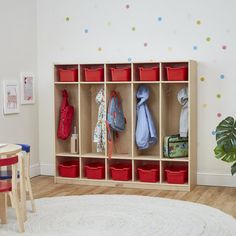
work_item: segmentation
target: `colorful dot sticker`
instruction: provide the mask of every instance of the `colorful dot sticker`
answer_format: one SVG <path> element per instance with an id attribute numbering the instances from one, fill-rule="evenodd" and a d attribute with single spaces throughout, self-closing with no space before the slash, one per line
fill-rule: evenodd
<path id="1" fill-rule="evenodd" d="M 128 62 L 131 62 L 132 60 L 130 56 L 128 59 Z"/>
<path id="2" fill-rule="evenodd" d="M 88 33 L 88 29 L 85 29 L 84 32 L 87 33 Z"/>
<path id="3" fill-rule="evenodd" d="M 129 9 L 130 7 L 130 5 L 128 3 L 125 7 L 127 8 L 125 9 Z"/>
<path id="4" fill-rule="evenodd" d="M 217 115 L 218 119 L 219 118 L 223 115 L 222 114 L 218 112 Z"/>
<path id="5" fill-rule="evenodd" d="M 197 25 L 200 25 L 201 23 L 200 19 L 199 21 L 198 19 L 196 22 Z"/>
<path id="6" fill-rule="evenodd" d="M 224 74 L 221 74 L 220 77 L 220 79 L 224 79 L 225 78 Z"/>
<path id="7" fill-rule="evenodd" d="M 162 21 L 162 17 L 158 17 L 157 19 L 160 23 Z"/>
<path id="8" fill-rule="evenodd" d="M 101 46 L 100 48 L 99 46 L 98 51 L 100 51 L 101 53 L 102 49 Z"/>
<path id="9" fill-rule="evenodd" d="M 221 98 L 221 94 L 217 94 L 216 96 L 219 100 Z"/>
<path id="10" fill-rule="evenodd" d="M 135 31 L 137 29 L 134 27 L 132 27 L 132 31 Z"/>
<path id="11" fill-rule="evenodd" d="M 224 44 L 222 47 L 223 50 L 226 50 L 227 48 L 226 44 L 225 46 Z"/>
<path id="12" fill-rule="evenodd" d="M 193 47 L 193 50 L 197 50 L 198 48 L 195 44 Z"/>
<path id="13" fill-rule="evenodd" d="M 201 82 L 205 81 L 205 78 L 204 77 L 200 77 L 200 81 L 203 81 Z"/>
<path id="14" fill-rule="evenodd" d="M 144 46 L 145 47 L 149 46 L 148 45 L 145 41 Z"/>
<path id="15" fill-rule="evenodd" d="M 65 20 L 68 21 L 71 19 L 68 17 L 66 17 Z"/>
<path id="16" fill-rule="evenodd" d="M 206 39 L 207 42 L 210 42 L 211 40 L 210 36 L 209 38 L 208 36 Z"/>
<path id="17" fill-rule="evenodd" d="M 216 131 L 215 130 L 211 132 L 213 134 L 211 135 L 216 135 Z"/>

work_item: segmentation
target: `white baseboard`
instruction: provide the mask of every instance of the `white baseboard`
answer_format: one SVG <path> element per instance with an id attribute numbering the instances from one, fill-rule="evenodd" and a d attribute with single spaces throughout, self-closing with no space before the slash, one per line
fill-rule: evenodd
<path id="1" fill-rule="evenodd" d="M 234 176 L 233 176 L 229 174 L 207 173 L 209 172 L 198 172 L 197 175 L 197 184 L 199 185 L 218 186 L 236 187 L 236 175 Z M 41 175 L 45 175 L 54 176 L 55 174 L 55 168 L 54 164 L 50 164 L 42 163 L 40 165 L 40 173 Z M 34 173 L 39 173 L 35 171 Z"/>
<path id="2" fill-rule="evenodd" d="M 198 172 L 197 175 L 197 184 L 200 185 L 217 186 L 223 186 L 232 187 L 236 187 L 236 175 L 232 176 L 231 174 L 224 174 L 212 173 L 202 172 Z"/>
<path id="3" fill-rule="evenodd" d="M 40 164 L 38 163 L 36 164 L 30 165 L 30 177 L 33 177 L 41 175 L 40 174 Z"/>
<path id="4" fill-rule="evenodd" d="M 55 166 L 56 165 L 52 164 L 41 163 L 40 166 L 40 174 L 43 175 L 54 176 L 55 174 Z"/>

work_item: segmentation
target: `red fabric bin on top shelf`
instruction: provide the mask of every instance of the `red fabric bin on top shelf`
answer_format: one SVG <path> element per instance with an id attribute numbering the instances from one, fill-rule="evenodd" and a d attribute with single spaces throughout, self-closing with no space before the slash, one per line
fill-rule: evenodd
<path id="1" fill-rule="evenodd" d="M 174 166 L 170 167 L 166 167 L 165 170 L 165 175 L 167 182 L 167 183 L 174 184 L 183 184 L 187 182 L 188 180 L 188 167 L 186 166 Z"/>
<path id="2" fill-rule="evenodd" d="M 146 166 L 139 167 L 138 170 L 138 176 L 140 181 L 143 182 L 159 182 L 159 166 L 155 165 L 144 165 Z"/>
<path id="3" fill-rule="evenodd" d="M 140 81 L 159 81 L 159 68 L 157 67 L 139 67 L 139 73 Z"/>
<path id="4" fill-rule="evenodd" d="M 183 67 L 166 67 L 167 79 L 169 81 L 187 81 L 188 79 L 188 68 L 185 66 L 181 66 Z"/>
<path id="5" fill-rule="evenodd" d="M 85 81 L 88 82 L 100 82 L 104 81 L 104 68 L 102 67 L 98 68 L 86 68 L 84 69 L 85 73 Z"/>
<path id="6" fill-rule="evenodd" d="M 68 161 L 60 163 L 58 167 L 59 171 L 59 176 L 63 177 L 74 178 L 79 177 L 79 161 L 73 160 L 72 161 Z"/>
<path id="7" fill-rule="evenodd" d="M 90 163 L 85 165 L 85 177 L 87 177 L 89 179 L 104 179 L 105 177 L 105 168 L 104 164 L 98 163 Z"/>
<path id="8" fill-rule="evenodd" d="M 125 164 L 115 164 L 110 166 L 111 176 L 112 180 L 114 180 L 127 181 L 131 179 L 132 177 L 131 165 Z"/>
<path id="9" fill-rule="evenodd" d="M 111 80 L 114 81 L 130 81 L 131 79 L 131 68 L 129 67 L 124 67 L 122 68 L 110 68 L 111 72 Z"/>
<path id="10" fill-rule="evenodd" d="M 77 82 L 78 80 L 78 69 L 76 68 L 69 68 L 65 69 L 61 68 L 58 68 L 58 77 L 60 82 Z"/>

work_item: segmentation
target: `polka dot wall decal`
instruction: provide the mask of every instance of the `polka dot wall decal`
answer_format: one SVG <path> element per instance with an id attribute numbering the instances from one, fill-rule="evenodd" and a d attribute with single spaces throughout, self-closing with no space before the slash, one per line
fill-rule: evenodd
<path id="1" fill-rule="evenodd" d="M 219 100 L 221 98 L 221 94 L 217 94 L 216 96 Z"/>
<path id="2" fill-rule="evenodd" d="M 193 50 L 197 50 L 198 48 L 195 44 L 193 47 Z"/>
<path id="3" fill-rule="evenodd" d="M 200 77 L 200 81 L 203 81 L 201 82 L 205 81 L 205 78 L 204 77 Z"/>
<path id="4" fill-rule="evenodd" d="M 149 46 L 148 45 L 145 41 L 144 46 L 145 47 Z"/>
<path id="5" fill-rule="evenodd" d="M 223 115 L 221 113 L 217 113 L 217 117 L 219 118 Z"/>
<path id="6" fill-rule="evenodd" d="M 130 5 L 128 4 L 126 4 L 126 9 L 129 9 L 130 7 Z"/>
<path id="7" fill-rule="evenodd" d="M 137 29 L 134 27 L 132 27 L 132 31 L 135 31 Z"/>
<path id="8" fill-rule="evenodd" d="M 225 77 L 222 73 L 220 76 L 220 79 L 224 79 Z"/>
<path id="9" fill-rule="evenodd" d="M 204 109 L 205 108 L 207 107 L 207 104 L 204 104 L 202 105 Z"/>
<path id="10" fill-rule="evenodd" d="M 100 51 L 101 53 L 102 49 L 101 46 L 100 48 L 99 46 L 98 51 Z"/>
<path id="11" fill-rule="evenodd" d="M 111 26 L 111 22 L 110 21 L 106 24 L 109 26 Z"/>
<path id="12" fill-rule="evenodd" d="M 158 17 L 157 19 L 160 23 L 162 21 L 162 17 Z"/>
<path id="13" fill-rule="evenodd" d="M 128 61 L 129 62 L 133 61 L 132 60 L 129 56 Z"/>
<path id="14" fill-rule="evenodd" d="M 201 25 L 201 21 L 199 20 L 197 20 L 196 23 L 197 25 Z"/>
<path id="15" fill-rule="evenodd" d="M 207 42 L 210 42 L 211 40 L 210 36 L 209 38 L 208 36 L 206 39 Z"/>
<path id="16" fill-rule="evenodd" d="M 223 50 L 226 50 L 227 48 L 226 44 L 225 46 L 224 44 L 222 47 Z"/>
<path id="17" fill-rule="evenodd" d="M 68 17 L 66 17 L 65 20 L 68 21 L 71 19 Z"/>
<path id="18" fill-rule="evenodd" d="M 173 49 L 172 47 L 168 47 L 168 51 L 170 52 L 174 50 Z"/>
<path id="19" fill-rule="evenodd" d="M 216 135 L 216 131 L 214 131 L 216 130 L 212 131 L 212 135 Z"/>
<path id="20" fill-rule="evenodd" d="M 84 32 L 87 33 L 88 33 L 88 29 L 85 29 Z"/>

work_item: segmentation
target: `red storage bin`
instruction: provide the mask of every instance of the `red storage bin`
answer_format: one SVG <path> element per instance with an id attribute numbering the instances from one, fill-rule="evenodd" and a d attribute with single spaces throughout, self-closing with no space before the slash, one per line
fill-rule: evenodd
<path id="1" fill-rule="evenodd" d="M 165 170 L 165 174 L 167 182 L 167 183 L 176 184 L 183 184 L 188 181 L 188 171 L 187 167 L 183 166 L 182 167 L 174 166 L 173 167 L 167 168 Z"/>
<path id="2" fill-rule="evenodd" d="M 104 164 L 98 163 L 91 163 L 86 165 L 85 166 L 85 176 L 89 179 L 104 179 L 105 177 L 105 168 Z"/>
<path id="3" fill-rule="evenodd" d="M 100 68 L 86 68 L 84 69 L 85 73 L 85 81 L 88 82 L 100 82 L 104 80 L 104 68 L 102 67 Z"/>
<path id="4" fill-rule="evenodd" d="M 116 164 L 111 166 L 110 167 L 112 181 L 113 180 L 127 181 L 130 180 L 132 178 L 131 165 L 123 164 Z"/>
<path id="5" fill-rule="evenodd" d="M 126 67 L 124 68 L 110 68 L 111 72 L 111 77 L 112 81 L 130 81 L 131 79 L 131 69 L 130 67 Z"/>
<path id="6" fill-rule="evenodd" d="M 59 81 L 62 82 L 77 82 L 78 80 L 78 69 L 76 68 L 71 68 L 66 69 L 58 68 L 58 73 Z"/>
<path id="7" fill-rule="evenodd" d="M 188 68 L 184 66 L 182 67 L 166 67 L 167 76 L 167 80 L 172 81 L 184 81 L 188 80 Z"/>
<path id="8" fill-rule="evenodd" d="M 139 67 L 140 82 L 141 81 L 159 81 L 159 68 L 157 67 L 148 67 L 150 68 Z"/>
<path id="9" fill-rule="evenodd" d="M 75 161 L 68 161 L 60 163 L 58 167 L 59 171 L 59 176 L 64 177 L 74 178 L 79 177 L 79 161 L 73 160 Z"/>
<path id="10" fill-rule="evenodd" d="M 146 166 L 139 167 L 138 170 L 138 177 L 141 182 L 159 182 L 159 166 L 155 165 L 144 165 Z"/>

